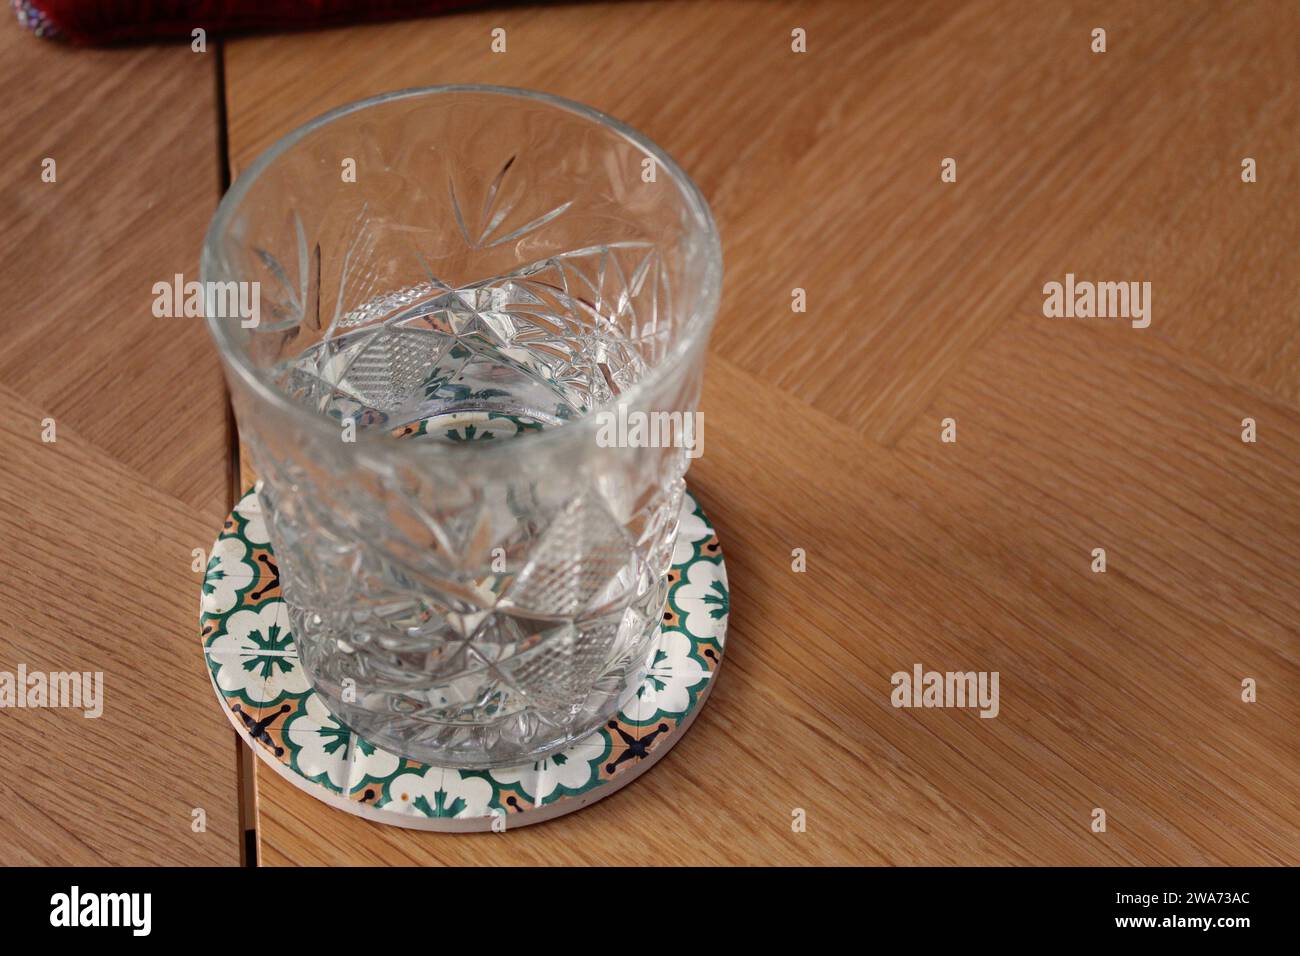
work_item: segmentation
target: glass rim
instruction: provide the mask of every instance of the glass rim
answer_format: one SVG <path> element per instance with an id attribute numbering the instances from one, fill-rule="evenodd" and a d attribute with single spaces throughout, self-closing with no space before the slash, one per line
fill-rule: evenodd
<path id="1" fill-rule="evenodd" d="M 523 88 L 488 84 L 440 84 L 392 91 L 350 102 L 330 110 L 283 134 L 242 171 L 220 200 L 205 235 L 200 258 L 200 278 L 205 288 L 220 257 L 221 236 L 251 187 L 275 160 L 306 136 L 350 114 L 393 101 L 459 93 L 484 93 L 522 100 L 531 100 L 572 113 L 615 133 L 650 156 L 664 169 L 702 228 L 705 261 L 699 306 L 688 316 L 680 338 L 660 362 L 629 387 L 566 425 L 518 436 L 535 449 L 558 436 L 571 436 L 593 423 L 600 412 L 612 410 L 631 401 L 677 371 L 685 357 L 706 338 L 716 318 L 722 286 L 723 264 L 720 237 L 709 204 L 696 184 L 666 151 L 635 128 L 590 106 L 552 94 Z M 216 316 L 205 316 L 206 325 L 224 364 L 261 400 L 313 428 L 337 428 L 333 420 L 291 401 L 234 341 L 231 323 Z M 428 443 L 395 442 L 385 430 L 358 429 L 355 435 L 355 445 L 378 445 L 411 449 L 436 448 L 438 454 L 493 454 L 515 446 L 515 441 Z"/>

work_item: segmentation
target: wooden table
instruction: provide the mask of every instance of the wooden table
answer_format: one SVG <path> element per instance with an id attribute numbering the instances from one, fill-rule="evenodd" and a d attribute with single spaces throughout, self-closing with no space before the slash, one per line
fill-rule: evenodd
<path id="1" fill-rule="evenodd" d="M 104 670 L 107 707 L 98 722 L 56 711 L 1 711 L 0 862 L 236 862 L 246 826 L 259 863 L 873 863 L 1300 863 L 1296 729 L 1300 712 L 1300 314 L 1295 131 L 1300 124 L 1300 10 L 1294 3 L 1108 3 L 1092 6 L 984 3 L 631 3 L 500 9 L 415 22 L 236 40 L 204 57 L 182 46 L 74 53 L 2 30 L 3 77 L 23 92 L 3 121 L 3 267 L 9 321 L 0 348 L 0 532 L 0 665 Z M 333 106 L 385 90 L 453 81 L 529 86 L 585 101 L 638 127 L 676 156 L 710 199 L 723 235 L 728 275 L 706 376 L 707 449 L 689 479 L 721 534 L 733 592 L 728 649 L 718 686 L 694 727 L 661 764 L 624 791 L 567 818 L 502 835 L 448 836 L 389 829 L 329 809 L 242 757 L 207 685 L 193 628 L 198 590 L 189 551 L 208 545 L 234 492 L 236 459 L 214 356 L 196 322 L 150 317 L 151 282 L 195 271 L 201 233 L 219 192 L 217 77 L 222 77 L 229 162 L 235 173 L 282 133 Z M 1152 324 L 1043 317 L 1044 284 L 1070 274 L 1093 281 L 1150 281 Z M 925 669 L 1000 673 L 1000 713 L 892 707 L 892 673 Z M 58 156 L 59 183 L 40 183 L 41 157 Z M 40 442 L 44 417 L 58 420 L 58 443 Z M 507 29 L 507 53 L 491 53 L 492 28 Z M 1091 52 L 1093 28 L 1107 30 L 1107 52 Z M 792 29 L 806 30 L 807 53 L 791 52 Z M 1257 160 L 1257 182 L 1242 182 L 1243 158 Z M 807 312 L 792 312 L 792 289 L 806 290 Z M 957 182 L 940 181 L 947 157 L 957 160 Z M 206 809 L 206 831 L 190 827 L 194 807 Z"/>

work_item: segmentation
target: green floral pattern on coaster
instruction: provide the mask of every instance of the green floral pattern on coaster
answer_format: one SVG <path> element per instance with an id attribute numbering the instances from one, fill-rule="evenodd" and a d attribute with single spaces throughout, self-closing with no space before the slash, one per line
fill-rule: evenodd
<path id="1" fill-rule="evenodd" d="M 515 767 L 476 771 L 434 767 L 394 755 L 370 744 L 341 723 L 313 692 L 298 660 L 258 499 L 251 489 L 234 508 L 213 548 L 202 585 L 200 627 L 208 672 L 230 719 L 258 754 L 286 777 L 322 800 L 377 820 L 425 829 L 487 830 L 500 818 L 513 827 L 567 812 L 615 790 L 675 743 L 704 699 L 721 665 L 729 607 L 725 568 L 717 536 L 691 494 L 684 495 L 669 582 L 669 594 L 649 674 L 625 709 L 587 738 L 545 760 Z"/>

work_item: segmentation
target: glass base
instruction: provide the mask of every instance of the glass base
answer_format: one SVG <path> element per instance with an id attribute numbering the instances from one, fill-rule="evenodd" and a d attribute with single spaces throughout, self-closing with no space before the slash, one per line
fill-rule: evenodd
<path id="1" fill-rule="evenodd" d="M 618 666 L 609 680 L 598 682 L 585 702 L 574 714 L 530 708 L 489 723 L 464 724 L 432 722 L 396 713 L 376 712 L 346 701 L 326 681 L 317 681 L 304 660 L 304 669 L 310 684 L 336 718 L 370 744 L 427 765 L 459 769 L 480 770 L 515 766 L 542 761 L 584 740 L 623 709 L 639 691 L 652 666 L 658 623 L 656 618 L 641 643 L 639 664 Z"/>

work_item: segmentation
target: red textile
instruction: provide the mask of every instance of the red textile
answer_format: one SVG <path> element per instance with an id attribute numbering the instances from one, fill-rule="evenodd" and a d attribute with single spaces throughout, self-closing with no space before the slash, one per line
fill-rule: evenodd
<path id="1" fill-rule="evenodd" d="M 189 40 L 195 28 L 203 28 L 211 37 L 238 32 L 299 29 L 418 16 L 482 5 L 483 0 L 14 0 L 13 5 L 20 21 L 40 35 L 62 37 L 76 44 L 97 45 L 131 41 L 183 37 Z"/>

